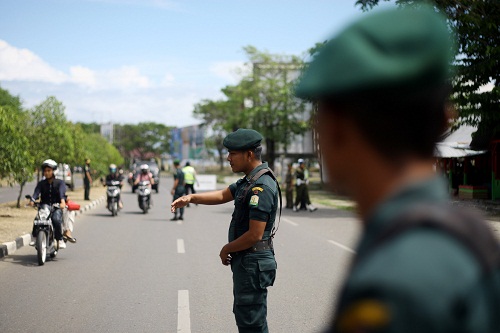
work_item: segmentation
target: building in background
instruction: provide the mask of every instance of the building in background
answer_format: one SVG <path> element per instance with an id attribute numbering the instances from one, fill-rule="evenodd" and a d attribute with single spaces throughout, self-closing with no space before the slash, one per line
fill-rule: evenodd
<path id="1" fill-rule="evenodd" d="M 204 141 L 206 135 L 206 131 L 204 127 L 200 125 L 193 125 L 184 127 L 171 129 L 171 140 L 170 144 L 171 150 L 170 154 L 172 159 L 187 160 L 198 160 L 203 158 L 205 149 Z"/>
<path id="2" fill-rule="evenodd" d="M 110 123 L 102 123 L 100 126 L 100 133 L 109 143 L 113 144 L 114 136 L 114 126 L 112 122 L 108 122 Z"/>

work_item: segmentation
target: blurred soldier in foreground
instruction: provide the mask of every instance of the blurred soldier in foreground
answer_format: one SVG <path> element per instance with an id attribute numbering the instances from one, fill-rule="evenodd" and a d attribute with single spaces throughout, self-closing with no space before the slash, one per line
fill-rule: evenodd
<path id="1" fill-rule="evenodd" d="M 245 176 L 224 190 L 204 193 L 190 194 L 179 198 L 172 203 L 172 211 L 185 206 L 190 202 L 194 203 L 212 205 L 225 203 L 234 200 L 235 207 L 228 234 L 229 242 L 222 247 L 219 256 L 223 265 L 230 265 L 233 273 L 233 290 L 234 300 L 233 309 L 239 333 L 269 333 L 267 322 L 267 288 L 274 284 L 277 265 L 275 260 L 273 247 L 274 225 L 278 204 L 278 197 L 279 189 L 276 178 L 267 164 L 261 161 L 262 145 L 261 147 L 262 135 L 256 131 L 249 129 L 240 129 L 235 132 L 231 133 L 224 139 L 223 144 L 228 150 L 228 158 L 232 171 L 236 173 L 243 172 Z"/>
<path id="2" fill-rule="evenodd" d="M 419 332 L 499 332 L 500 277 L 498 244 L 488 227 L 477 216 L 449 207 L 447 187 L 433 169 L 433 154 L 435 143 L 448 125 L 449 63 L 452 58 L 453 44 L 444 19 L 431 8 L 423 7 L 419 9 L 390 10 L 369 15 L 347 28 L 323 47 L 307 69 L 296 89 L 297 96 L 318 102 L 317 129 L 328 176 L 332 184 L 348 193 L 356 200 L 364 228 L 349 274 L 341 292 L 329 332 Z"/>

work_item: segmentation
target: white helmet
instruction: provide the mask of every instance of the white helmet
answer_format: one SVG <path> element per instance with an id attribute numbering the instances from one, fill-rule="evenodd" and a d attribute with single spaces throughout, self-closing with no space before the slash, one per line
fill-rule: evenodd
<path id="1" fill-rule="evenodd" d="M 42 164 L 41 167 L 42 171 L 45 167 L 49 167 L 51 168 L 55 171 L 57 168 L 57 164 L 54 160 L 50 159 L 46 159 Z"/>
<path id="2" fill-rule="evenodd" d="M 148 170 L 149 169 L 149 165 L 147 164 L 142 164 L 140 167 L 141 170 Z"/>

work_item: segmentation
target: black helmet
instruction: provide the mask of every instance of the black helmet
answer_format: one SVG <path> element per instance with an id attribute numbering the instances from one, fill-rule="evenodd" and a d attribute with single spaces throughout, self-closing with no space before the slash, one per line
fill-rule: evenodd
<path id="1" fill-rule="evenodd" d="M 41 169 L 44 170 L 44 168 L 49 167 L 53 170 L 55 171 L 57 168 L 57 163 L 55 161 L 51 159 L 48 159 L 44 161 L 41 166 Z"/>

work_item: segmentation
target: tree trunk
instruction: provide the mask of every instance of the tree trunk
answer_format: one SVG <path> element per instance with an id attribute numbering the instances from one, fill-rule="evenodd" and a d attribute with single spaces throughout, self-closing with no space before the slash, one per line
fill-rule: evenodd
<path id="1" fill-rule="evenodd" d="M 223 150 L 221 149 L 217 149 L 218 151 L 219 157 L 220 171 L 223 171 L 224 165 L 224 161 Z"/>
<path id="2" fill-rule="evenodd" d="M 24 181 L 20 183 L 20 189 L 19 194 L 17 199 L 17 203 L 16 207 L 19 208 L 21 207 L 20 204 L 22 194 L 24 186 L 26 182 Z"/>
<path id="3" fill-rule="evenodd" d="M 276 144 L 275 140 L 271 139 L 266 139 L 266 154 L 267 160 L 269 167 L 270 168 L 274 170 L 274 167 L 276 156 L 275 148 Z"/>

